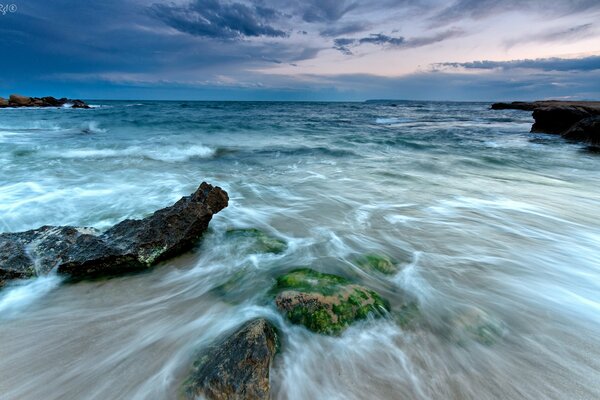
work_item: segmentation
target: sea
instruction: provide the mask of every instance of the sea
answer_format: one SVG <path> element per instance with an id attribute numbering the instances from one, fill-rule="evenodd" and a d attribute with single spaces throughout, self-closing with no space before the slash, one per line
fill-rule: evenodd
<path id="1" fill-rule="evenodd" d="M 103 230 L 126 218 L 142 218 L 192 192 L 205 180 L 229 193 L 229 207 L 214 216 L 208 231 L 192 250 L 141 274 L 73 283 L 54 275 L 14 283 L 0 290 L 0 398 L 4 400 L 75 399 L 175 399 L 197 352 L 217 342 L 246 321 L 262 316 L 274 322 L 283 342 L 271 368 L 271 396 L 275 399 L 467 399 L 594 400 L 600 397 L 600 153 L 584 144 L 566 142 L 561 136 L 530 133 L 531 113 L 512 110 L 492 111 L 487 103 L 381 101 L 344 103 L 281 102 L 95 101 L 92 109 L 44 108 L 0 110 L 0 232 L 18 232 L 46 225 L 86 226 Z M 339 336 L 320 335 L 289 323 L 266 296 L 278 274 L 300 266 L 340 275 L 380 293 L 391 303 L 391 315 L 358 321 Z M 227 230 L 254 228 L 288 243 L 282 253 L 259 253 L 234 241 Z M 368 253 L 392 259 L 398 270 L 390 275 L 363 268 L 356 261 Z M 400 324 L 397 317 L 408 300 L 418 306 L 413 324 Z"/>

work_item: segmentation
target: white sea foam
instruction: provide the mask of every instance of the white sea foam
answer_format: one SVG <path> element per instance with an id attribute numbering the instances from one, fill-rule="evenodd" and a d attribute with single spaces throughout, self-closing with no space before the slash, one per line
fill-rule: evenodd
<path id="1" fill-rule="evenodd" d="M 170 162 L 180 162 L 187 161 L 194 158 L 210 158 L 214 156 L 216 151 L 208 146 L 198 145 L 194 145 L 186 147 L 173 147 L 151 148 L 135 146 L 124 148 L 84 148 L 68 150 L 64 152 L 59 152 L 51 153 L 53 157 L 70 159 L 93 158 L 145 158 L 159 161 Z"/>
<path id="2" fill-rule="evenodd" d="M 376 124 L 388 125 L 402 123 L 410 121 L 410 120 L 406 118 L 390 117 L 388 118 L 378 118 L 375 120 Z"/>
<path id="3" fill-rule="evenodd" d="M 29 280 L 16 286 L 5 288 L 0 294 L 0 318 L 9 318 L 19 314 L 23 310 L 54 289 L 61 283 L 62 279 L 54 275 Z"/>

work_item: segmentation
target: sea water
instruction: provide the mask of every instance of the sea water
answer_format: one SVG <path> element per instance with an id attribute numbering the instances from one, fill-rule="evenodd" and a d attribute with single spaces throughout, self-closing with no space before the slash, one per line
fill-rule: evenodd
<path id="1" fill-rule="evenodd" d="M 599 399 L 600 390 L 600 155 L 584 145 L 566 142 L 558 136 L 530 133 L 531 115 L 521 111 L 492 111 L 485 103 L 397 102 L 345 103 L 205 102 L 128 102 L 92 101 L 94 109 L 0 109 L 0 232 L 23 231 L 45 225 L 91 226 L 103 230 L 125 218 L 142 218 L 194 191 L 203 180 L 222 187 L 230 196 L 230 206 L 214 217 L 209 230 L 194 250 L 138 275 L 68 284 L 55 275 L 17 283 L 0 290 L 0 399 L 174 399 L 196 352 L 251 318 L 267 317 L 277 325 L 283 335 L 282 350 L 275 359 L 271 373 L 272 396 L 279 399 Z M 375 290 L 390 301 L 392 312 L 388 318 L 361 320 L 337 338 L 314 334 L 281 318 L 266 294 L 277 275 L 298 265 L 342 275 Z M 230 228 L 257 228 L 288 242 L 282 254 L 257 254 L 236 245 L 225 233 Z M 361 269 L 355 259 L 372 252 L 393 258 L 400 269 L 391 276 Z M 400 325 L 394 316 L 408 299 L 418 304 L 417 322 L 411 326 Z M 227 291 L 214 290 L 233 280 Z"/>

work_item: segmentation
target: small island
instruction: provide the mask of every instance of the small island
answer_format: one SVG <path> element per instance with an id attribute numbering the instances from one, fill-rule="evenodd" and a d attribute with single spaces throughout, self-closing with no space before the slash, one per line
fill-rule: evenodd
<path id="1" fill-rule="evenodd" d="M 30 97 L 17 94 L 11 94 L 8 99 L 0 97 L 0 108 L 10 108 L 33 107 L 63 107 L 88 109 L 92 108 L 82 100 L 63 98 L 57 99 L 51 96 L 41 97 Z"/>
<path id="2" fill-rule="evenodd" d="M 504 110 L 509 109 L 531 111 L 535 122 L 531 128 L 531 132 L 547 133 L 552 134 L 559 134 L 566 139 L 582 141 L 594 146 L 600 145 L 600 102 L 596 101 L 568 101 L 548 100 L 548 101 L 496 103 L 490 107 L 494 110 Z"/>

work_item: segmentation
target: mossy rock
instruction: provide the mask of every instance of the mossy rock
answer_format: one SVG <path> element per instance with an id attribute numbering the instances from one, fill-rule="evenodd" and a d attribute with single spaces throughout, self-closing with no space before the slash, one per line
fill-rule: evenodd
<path id="1" fill-rule="evenodd" d="M 390 310 L 389 303 L 374 291 L 359 285 L 352 283 L 346 279 L 335 275 L 321 273 L 308 268 L 294 270 L 277 278 L 276 282 L 270 293 L 275 296 L 275 303 L 279 311 L 283 313 L 292 323 L 303 325 L 311 331 L 322 334 L 337 335 L 341 333 L 355 321 L 364 319 L 371 315 L 376 317 L 385 315 Z"/>
<path id="2" fill-rule="evenodd" d="M 395 319 L 399 326 L 405 329 L 413 327 L 418 320 L 421 316 L 421 312 L 416 302 L 410 302 L 412 303 L 403 304 L 394 314 Z"/>
<path id="3" fill-rule="evenodd" d="M 246 279 L 249 273 L 247 268 L 241 268 L 231 275 L 226 281 L 210 290 L 214 294 L 222 298 L 226 303 L 236 304 L 240 303 L 242 299 L 240 298 L 243 293 L 244 282 Z"/>
<path id="4" fill-rule="evenodd" d="M 242 229 L 230 229 L 226 231 L 226 238 L 236 238 L 241 240 L 250 244 L 252 252 L 259 253 L 263 253 L 282 254 L 287 248 L 287 243 L 281 239 L 271 236 L 260 230 L 255 228 L 246 228 Z"/>
<path id="5" fill-rule="evenodd" d="M 364 255 L 356 260 L 357 265 L 364 270 L 374 270 L 386 275 L 392 275 L 396 274 L 399 270 L 396 262 L 387 255 L 377 254 L 372 253 Z"/>
<path id="6" fill-rule="evenodd" d="M 475 307 L 470 307 L 457 314 L 451 322 L 452 336 L 459 343 L 464 343 L 465 339 L 468 338 L 485 345 L 493 345 L 505 335 L 506 328 L 503 322 L 480 309 Z"/>

